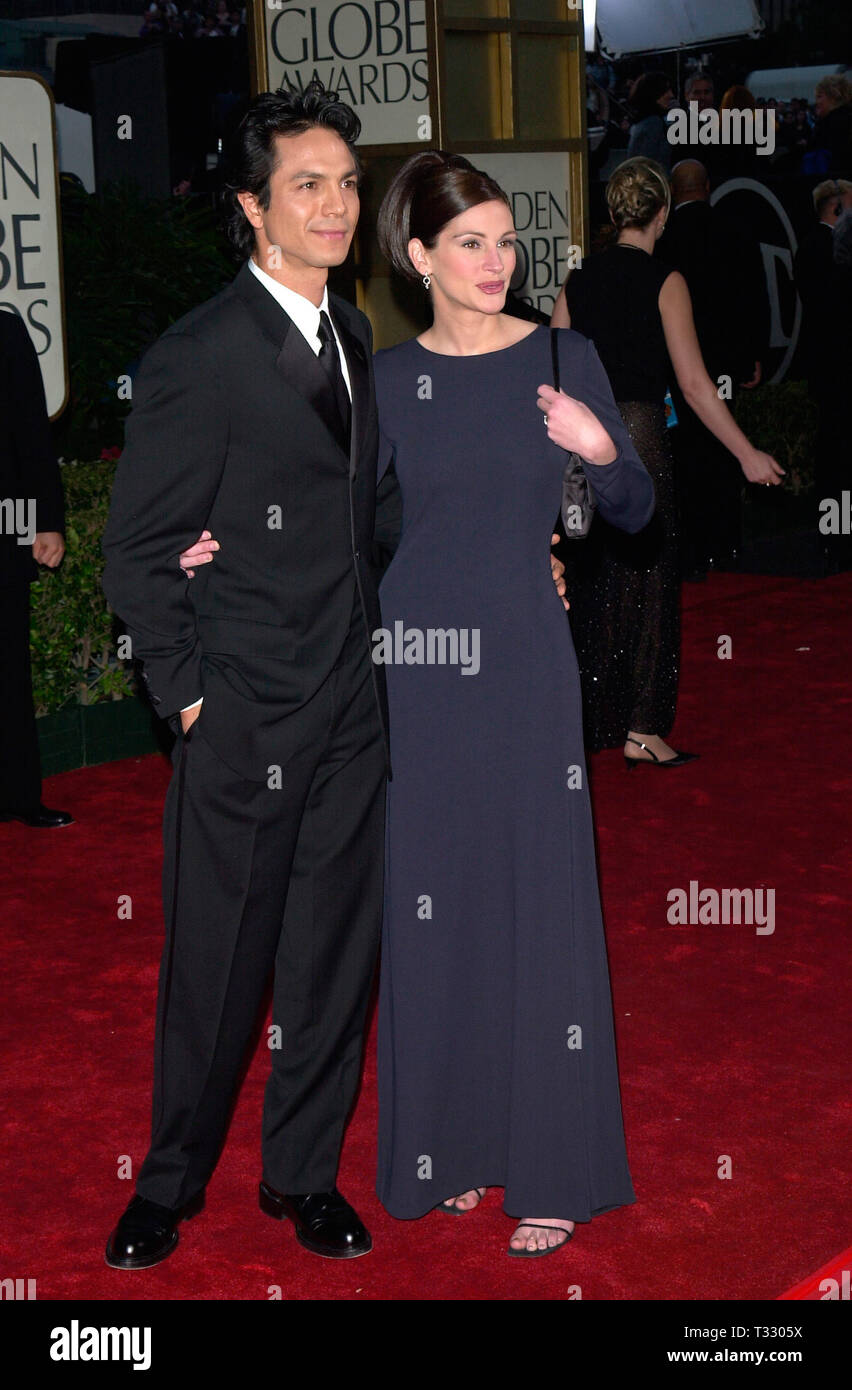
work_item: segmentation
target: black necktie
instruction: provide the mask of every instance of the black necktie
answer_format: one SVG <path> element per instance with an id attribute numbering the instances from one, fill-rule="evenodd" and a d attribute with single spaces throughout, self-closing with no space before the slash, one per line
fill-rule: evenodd
<path id="1" fill-rule="evenodd" d="M 349 438 L 351 421 L 351 406 L 350 399 L 342 372 L 337 344 L 329 317 L 325 311 L 320 311 L 320 322 L 318 332 L 321 345 L 318 357 L 330 382 L 346 437 Z"/>

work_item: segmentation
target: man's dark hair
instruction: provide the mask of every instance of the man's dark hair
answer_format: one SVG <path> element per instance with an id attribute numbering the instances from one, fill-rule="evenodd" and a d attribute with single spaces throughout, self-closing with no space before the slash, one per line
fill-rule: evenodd
<path id="1" fill-rule="evenodd" d="M 629 93 L 629 100 L 637 122 L 653 114 L 663 116 L 657 100 L 667 91 L 673 88 L 673 83 L 663 71 L 644 72 L 632 86 Z"/>
<path id="2" fill-rule="evenodd" d="M 354 146 L 360 134 L 361 123 L 353 109 L 338 99 L 337 93 L 326 89 L 318 79 L 314 79 L 301 91 L 280 90 L 258 94 L 250 103 L 230 138 L 226 161 L 226 170 L 222 199 L 228 237 L 236 253 L 244 260 L 251 256 L 255 243 L 255 230 L 246 217 L 237 197 L 239 192 L 249 192 L 255 195 L 261 208 L 267 209 L 270 201 L 269 181 L 276 164 L 276 136 L 296 136 L 316 127 L 323 127 L 334 131 L 352 151 L 355 167 L 360 170 L 360 162 Z"/>

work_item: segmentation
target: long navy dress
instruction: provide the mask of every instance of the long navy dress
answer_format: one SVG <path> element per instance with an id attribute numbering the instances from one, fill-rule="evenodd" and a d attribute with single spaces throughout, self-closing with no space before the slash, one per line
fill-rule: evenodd
<path id="1" fill-rule="evenodd" d="M 393 777 L 389 787 L 385 897 L 379 1014 L 379 1199 L 396 1218 L 419 1218 L 440 1201 L 478 1185 L 503 1185 L 506 1213 L 588 1221 L 593 1215 L 635 1200 L 625 1154 L 608 976 L 583 749 L 579 678 L 566 612 L 551 578 L 549 551 L 566 455 L 549 440 L 536 401 L 538 385 L 552 381 L 549 331 L 539 326 L 516 345 L 468 358 L 435 354 L 414 340 L 376 354 L 375 369 L 385 468 L 394 461 L 404 507 L 401 540 L 380 588 L 384 634 L 373 647 L 387 662 Z M 653 512 L 653 486 L 630 441 L 593 345 L 574 331 L 559 332 L 562 390 L 588 403 L 620 449 L 613 464 L 586 468 L 603 516 L 627 530 L 640 528 Z"/>

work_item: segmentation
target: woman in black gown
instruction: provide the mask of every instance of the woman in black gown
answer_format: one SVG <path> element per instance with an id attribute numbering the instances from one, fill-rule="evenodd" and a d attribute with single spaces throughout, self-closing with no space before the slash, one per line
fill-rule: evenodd
<path id="1" fill-rule="evenodd" d="M 457 1213 L 477 1206 L 488 1184 L 504 1188 L 503 1210 L 519 1220 L 508 1253 L 525 1256 L 547 1255 L 567 1241 L 575 1223 L 634 1200 L 623 1137 L 609 985 L 583 749 L 579 680 L 568 623 L 545 553 L 559 508 L 566 449 L 577 450 L 603 515 L 615 526 L 634 531 L 648 522 L 654 490 L 625 430 L 594 348 L 576 332 L 558 333 L 563 394 L 551 390 L 550 330 L 508 317 L 502 310 L 515 263 L 513 216 L 501 188 L 458 156 L 426 151 L 410 159 L 392 183 L 380 213 L 379 242 L 396 269 L 427 287 L 435 320 L 427 333 L 375 356 L 375 375 L 383 449 L 379 472 L 395 467 L 402 495 L 402 538 L 380 588 L 384 629 L 373 656 L 387 663 L 393 778 L 389 786 L 384 918 L 379 1015 L 379 1197 L 392 1216 L 416 1219 L 438 1206 Z"/>
<path id="2" fill-rule="evenodd" d="M 695 332 L 689 293 L 683 276 L 654 259 L 652 252 L 667 220 L 670 203 L 669 183 L 662 168 L 654 160 L 639 157 L 623 162 L 607 183 L 607 200 L 617 237 L 615 245 L 591 257 L 570 274 L 555 306 L 552 325 L 574 328 L 594 341 L 635 448 L 654 480 L 657 504 L 653 519 L 638 535 L 625 535 L 608 524 L 605 516 L 596 517 L 587 540 L 569 542 L 567 574 L 572 628 L 582 682 L 586 747 L 592 751 L 623 745 L 629 769 L 641 762 L 664 767 L 681 766 L 697 755 L 675 751 L 665 740 L 674 724 L 679 674 L 679 569 L 675 494 L 663 403 L 667 386 L 675 377 L 687 401 L 708 429 L 736 456 L 748 481 L 776 485 L 784 472 L 769 455 L 754 449 L 737 425 L 706 371 Z"/>

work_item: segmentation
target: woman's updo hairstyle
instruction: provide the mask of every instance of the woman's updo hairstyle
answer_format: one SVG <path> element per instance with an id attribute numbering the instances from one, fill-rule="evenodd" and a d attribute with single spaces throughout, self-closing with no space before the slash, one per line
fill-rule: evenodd
<path id="1" fill-rule="evenodd" d="M 438 150 L 428 150 L 413 155 L 397 172 L 383 200 L 378 217 L 378 242 L 383 255 L 401 275 L 416 282 L 420 277 L 408 256 L 408 243 L 413 238 L 419 239 L 429 250 L 434 246 L 442 229 L 457 216 L 469 209 L 485 202 L 502 200 L 511 211 L 507 195 L 493 179 L 461 156 Z"/>
<path id="2" fill-rule="evenodd" d="M 670 185 L 664 169 L 657 161 L 642 155 L 626 160 L 615 169 L 606 186 L 606 198 L 612 220 L 618 232 L 626 228 L 645 228 L 663 206 L 668 214 L 671 204 Z"/>

